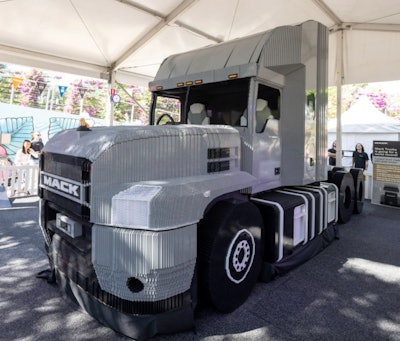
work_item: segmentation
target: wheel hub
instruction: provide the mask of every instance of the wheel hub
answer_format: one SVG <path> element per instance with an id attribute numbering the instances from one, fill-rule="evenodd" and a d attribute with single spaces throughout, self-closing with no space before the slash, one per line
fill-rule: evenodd
<path id="1" fill-rule="evenodd" d="M 238 284 L 244 280 L 252 266 L 255 252 L 255 242 L 253 236 L 248 230 L 245 229 L 238 231 L 232 240 L 227 253 L 226 258 L 226 262 L 225 267 L 228 278 L 233 282 Z"/>
<path id="2" fill-rule="evenodd" d="M 239 272 L 243 271 L 245 269 L 250 258 L 251 252 L 249 243 L 245 240 L 241 240 L 237 245 L 233 255 L 233 266 L 236 271 Z"/>

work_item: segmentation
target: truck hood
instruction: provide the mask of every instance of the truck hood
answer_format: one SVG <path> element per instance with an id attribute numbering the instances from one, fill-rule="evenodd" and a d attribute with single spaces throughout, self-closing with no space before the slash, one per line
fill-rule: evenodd
<path id="1" fill-rule="evenodd" d="M 88 159 L 93 162 L 104 152 L 114 145 L 129 141 L 169 137 L 179 137 L 184 138 L 189 135 L 205 135 L 209 134 L 214 135 L 226 135 L 238 134 L 237 130 L 228 126 L 220 126 L 216 125 L 212 126 L 190 125 L 164 125 L 160 126 L 129 126 L 107 127 L 95 127 L 88 131 L 78 131 L 74 129 L 65 130 L 57 134 L 46 143 L 43 152 L 71 155 Z"/>

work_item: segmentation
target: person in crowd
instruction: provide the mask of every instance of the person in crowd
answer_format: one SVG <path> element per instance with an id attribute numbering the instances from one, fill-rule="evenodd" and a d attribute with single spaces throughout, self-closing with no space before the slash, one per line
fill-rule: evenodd
<path id="1" fill-rule="evenodd" d="M 3 166 L 9 166 L 13 164 L 9 157 L 6 149 L 5 146 L 4 146 L 0 144 L 0 169 L 2 165 Z M 1 170 L 0 173 L 0 192 L 5 191 L 5 183 L 7 186 L 7 181 L 9 178 L 9 172 L 5 171 L 6 170 Z"/>
<path id="2" fill-rule="evenodd" d="M 368 154 L 364 151 L 364 147 L 361 143 L 357 143 L 355 149 L 353 153 L 352 162 L 352 168 L 360 168 L 364 170 L 368 170 L 368 165 L 369 159 Z"/>
<path id="3" fill-rule="evenodd" d="M 16 166 L 27 166 L 35 164 L 35 160 L 37 160 L 39 156 L 38 153 L 31 148 L 31 140 L 23 140 L 22 148 L 17 151 L 16 156 L 14 161 Z M 22 189 L 22 192 L 26 192 L 29 196 L 30 193 L 29 190 L 32 186 L 33 176 L 32 170 L 24 169 L 18 173 L 18 178 L 20 179 L 22 186 L 18 188 L 14 188 L 14 195 Z"/>
<path id="4" fill-rule="evenodd" d="M 23 140 L 22 148 L 17 151 L 15 159 L 15 165 L 20 166 L 24 166 L 33 164 L 32 163 L 31 158 L 37 159 L 39 157 L 38 153 L 31 148 L 31 141 L 27 140 Z"/>
<path id="5" fill-rule="evenodd" d="M 40 132 L 36 131 L 35 130 L 32 134 L 31 147 L 34 151 L 40 154 L 41 150 L 43 149 L 44 145 L 43 141 L 42 141 Z"/>
<path id="6" fill-rule="evenodd" d="M 336 166 L 336 142 L 335 140 L 332 144 L 332 146 L 329 150 L 328 148 L 329 165 L 332 166 Z"/>
<path id="7" fill-rule="evenodd" d="M 89 125 L 84 118 L 80 118 L 80 125 L 77 129 L 77 131 L 89 131 L 91 130 Z"/>

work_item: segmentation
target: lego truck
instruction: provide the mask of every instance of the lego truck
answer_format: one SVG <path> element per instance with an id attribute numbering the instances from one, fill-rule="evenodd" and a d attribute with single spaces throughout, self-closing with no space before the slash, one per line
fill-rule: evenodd
<path id="1" fill-rule="evenodd" d="M 346 223 L 354 213 L 361 213 L 363 202 L 363 176 L 360 170 L 329 169 L 326 162 L 327 140 L 327 61 L 328 30 L 318 22 L 310 21 L 296 26 L 284 26 L 243 38 L 168 57 L 161 65 L 154 80 L 149 85 L 152 97 L 148 126 L 93 127 L 88 130 L 70 129 L 58 133 L 45 145 L 40 162 L 40 221 L 50 265 L 48 280 L 54 280 L 62 291 L 103 324 L 133 339 L 147 339 L 158 333 L 170 333 L 193 329 L 195 308 L 208 303 L 221 312 L 231 312 L 246 301 L 257 281 L 267 282 L 306 261 L 330 244 L 338 235 L 338 223 Z"/>

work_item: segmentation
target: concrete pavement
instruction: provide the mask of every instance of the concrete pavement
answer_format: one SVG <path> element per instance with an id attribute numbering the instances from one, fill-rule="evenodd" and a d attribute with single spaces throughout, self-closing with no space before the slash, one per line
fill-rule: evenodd
<path id="1" fill-rule="evenodd" d="M 222 341 L 265 340 L 269 341 L 328 340 L 381 340 L 396 341 L 400 339 L 400 209 L 372 205 L 366 201 L 363 213 L 344 225 L 340 225 L 340 240 L 335 241 L 321 253 L 298 268 L 270 283 L 259 283 L 246 303 L 231 314 L 220 314 L 209 308 L 201 308 L 197 313 L 196 330 L 178 334 L 157 336 L 153 340 L 162 341 L 189 340 Z M 101 325 L 70 302 L 62 298 L 57 287 L 35 277 L 38 272 L 48 267 L 43 240 L 38 224 L 38 198 L 19 198 L 14 201 L 11 207 L 0 209 L 0 340 L 36 341 L 57 340 L 92 340 L 103 341 L 128 339 Z"/>

